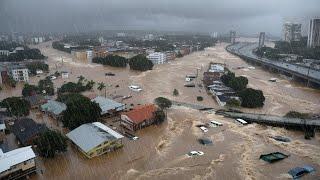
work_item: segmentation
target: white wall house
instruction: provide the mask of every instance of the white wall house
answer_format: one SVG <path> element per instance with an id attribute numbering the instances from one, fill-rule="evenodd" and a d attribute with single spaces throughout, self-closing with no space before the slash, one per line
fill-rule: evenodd
<path id="1" fill-rule="evenodd" d="M 26 67 L 20 66 L 22 67 L 17 66 L 13 66 L 9 68 L 9 72 L 12 77 L 15 81 L 22 81 L 27 82 L 29 81 L 29 77 L 28 70 Z"/>
<path id="2" fill-rule="evenodd" d="M 164 64 L 166 61 L 166 54 L 161 52 L 154 52 L 156 53 L 152 53 L 147 56 L 148 59 L 154 63 L 152 64 Z"/>

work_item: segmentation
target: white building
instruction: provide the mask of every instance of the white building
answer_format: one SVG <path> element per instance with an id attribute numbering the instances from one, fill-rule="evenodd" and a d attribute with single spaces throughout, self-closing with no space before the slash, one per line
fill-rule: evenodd
<path id="1" fill-rule="evenodd" d="M 117 33 L 117 37 L 125 37 L 126 35 L 126 33 Z"/>
<path id="2" fill-rule="evenodd" d="M 11 65 L 13 66 L 9 66 L 9 75 L 16 81 L 21 81 L 28 82 L 29 80 L 29 76 L 27 67 L 19 65 Z"/>
<path id="3" fill-rule="evenodd" d="M 222 73 L 224 72 L 224 66 L 223 66 L 219 64 L 210 64 L 209 70 L 207 71 L 211 72 L 215 72 Z"/>
<path id="4" fill-rule="evenodd" d="M 35 160 L 36 156 L 30 145 L 27 147 L 23 147 L 4 153 L 1 148 L 0 151 L 0 179 L 19 179 L 29 174 L 36 172 L 36 165 Z"/>
<path id="5" fill-rule="evenodd" d="M 315 18 L 310 20 L 308 35 L 308 47 L 313 47 L 320 46 L 320 18 Z"/>
<path id="6" fill-rule="evenodd" d="M 0 55 L 7 56 L 9 56 L 10 52 L 9 50 L 0 50 Z"/>
<path id="7" fill-rule="evenodd" d="M 166 61 L 166 54 L 161 52 L 154 52 L 156 53 L 152 53 L 147 56 L 148 59 L 154 63 L 152 64 L 164 64 Z"/>
<path id="8" fill-rule="evenodd" d="M 288 42 L 293 41 L 299 41 L 301 38 L 301 24 L 296 23 L 286 22 L 283 26 L 283 40 Z"/>
<path id="9" fill-rule="evenodd" d="M 93 52 L 94 51 L 90 50 L 85 51 L 87 52 L 87 60 L 90 64 L 92 62 L 93 56 Z"/>
<path id="10" fill-rule="evenodd" d="M 67 79 L 69 76 L 69 72 L 65 71 L 62 71 L 61 73 L 62 79 Z"/>

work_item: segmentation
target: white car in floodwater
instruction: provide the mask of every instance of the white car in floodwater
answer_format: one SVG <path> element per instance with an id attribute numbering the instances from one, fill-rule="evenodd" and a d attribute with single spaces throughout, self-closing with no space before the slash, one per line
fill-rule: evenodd
<path id="1" fill-rule="evenodd" d="M 200 156 L 204 155 L 204 152 L 200 151 L 191 151 L 187 154 L 189 157 L 196 156 Z"/>
<path id="2" fill-rule="evenodd" d="M 140 138 L 136 136 L 135 136 L 130 139 L 134 140 L 138 140 Z"/>
<path id="3" fill-rule="evenodd" d="M 202 126 L 200 127 L 199 127 L 204 133 L 208 132 L 208 129 L 206 127 Z"/>
<path id="4" fill-rule="evenodd" d="M 53 80 L 57 79 L 57 77 L 55 76 L 50 76 L 50 79 Z"/>
<path id="5" fill-rule="evenodd" d="M 142 88 L 141 90 L 140 86 L 135 85 L 131 85 L 130 84 L 129 89 L 133 91 L 138 92 L 142 91 Z"/>

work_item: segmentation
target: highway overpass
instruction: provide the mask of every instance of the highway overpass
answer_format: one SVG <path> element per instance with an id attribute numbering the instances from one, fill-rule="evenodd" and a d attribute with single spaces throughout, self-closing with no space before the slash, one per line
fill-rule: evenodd
<path id="1" fill-rule="evenodd" d="M 299 79 L 304 80 L 308 84 L 310 83 L 318 87 L 320 87 L 320 71 L 315 69 L 298 65 L 280 61 L 267 59 L 268 58 L 261 58 L 257 56 L 253 53 L 253 50 L 257 48 L 259 44 L 255 43 L 250 43 L 245 42 L 241 43 L 237 43 L 232 45 L 227 46 L 226 49 L 228 52 L 238 56 L 243 59 L 249 62 L 259 64 L 261 65 L 285 74 L 290 75 L 295 79 Z"/>

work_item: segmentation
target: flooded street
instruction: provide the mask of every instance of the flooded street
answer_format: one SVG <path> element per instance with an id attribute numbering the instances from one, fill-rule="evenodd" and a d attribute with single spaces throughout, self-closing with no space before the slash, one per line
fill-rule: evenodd
<path id="1" fill-rule="evenodd" d="M 148 127 L 136 133 L 140 140 L 134 141 L 124 139 L 124 148 L 92 159 L 87 159 L 72 146 L 68 146 L 68 151 L 51 159 L 38 158 L 38 174 L 33 176 L 32 179 L 171 179 L 229 179 L 250 180 L 289 179 L 288 171 L 294 167 L 308 164 L 313 166 L 318 170 L 312 175 L 307 175 L 302 179 L 316 179 L 320 177 L 320 143 L 319 132 L 312 140 L 305 140 L 302 132 L 295 131 L 255 124 L 244 126 L 238 124 L 232 119 L 187 108 L 174 106 L 168 110 L 168 120 L 161 125 Z M 182 58 L 177 59 L 167 64 L 154 66 L 154 70 L 142 73 L 120 68 L 113 68 L 95 64 L 83 64 L 72 62 L 71 55 L 52 49 L 50 43 L 44 43 L 37 46 L 48 59 L 51 72 L 66 70 L 70 72 L 69 79 L 59 79 L 54 80 L 55 87 L 60 87 L 64 82 L 75 81 L 81 75 L 88 79 L 97 82 L 103 82 L 111 86 L 106 89 L 107 97 L 123 96 L 132 95 L 133 97 L 123 101 L 123 103 L 137 105 L 137 104 L 152 103 L 156 97 L 163 96 L 178 101 L 206 105 L 218 109 L 218 105 L 213 98 L 206 93 L 205 89 L 200 87 L 190 88 L 184 87 L 186 74 L 196 74 L 198 67 L 200 76 L 195 80 L 201 84 L 202 74 L 206 69 L 209 62 L 225 63 L 227 67 L 239 75 L 246 76 L 249 80 L 249 86 L 263 91 L 266 97 L 265 107 L 258 109 L 242 109 L 243 111 L 279 115 L 283 115 L 291 110 L 305 112 L 320 113 L 320 91 L 304 87 L 281 76 L 267 72 L 258 67 L 253 70 L 247 69 L 235 69 L 239 66 L 252 66 L 223 50 L 226 44 L 220 44 L 201 52 L 196 52 Z M 288 158 L 270 165 L 259 159 L 260 154 L 270 153 L 275 151 L 279 151 L 290 155 Z M 46 123 L 48 127 L 62 129 L 55 121 L 33 110 L 30 116 L 39 122 Z M 196 125 L 205 123 L 211 120 L 216 120 L 225 124 L 221 127 L 209 128 L 209 132 L 203 133 Z M 21 96 L 22 84 L 14 89 L 4 89 L 1 93 L 1 99 L 14 95 Z M 281 143 L 269 138 L 274 135 L 289 136 L 293 141 L 289 143 Z M 204 146 L 197 142 L 200 137 L 207 137 L 213 141 L 213 146 Z M 132 84 L 139 85 L 144 89 L 141 93 L 131 92 L 127 87 Z M 189 157 L 185 155 L 192 150 L 204 151 L 204 156 Z M 91 94 L 104 95 L 104 91 L 100 92 L 95 88 L 90 92 L 86 92 L 87 96 Z M 41 74 L 41 77 L 32 77 L 30 83 L 34 84 L 46 76 Z M 117 74 L 112 77 L 104 76 L 108 71 Z M 267 81 L 273 77 L 280 79 L 277 83 Z M 179 90 L 179 96 L 172 95 L 174 89 Z M 205 97 L 202 102 L 197 102 L 197 96 Z"/>

